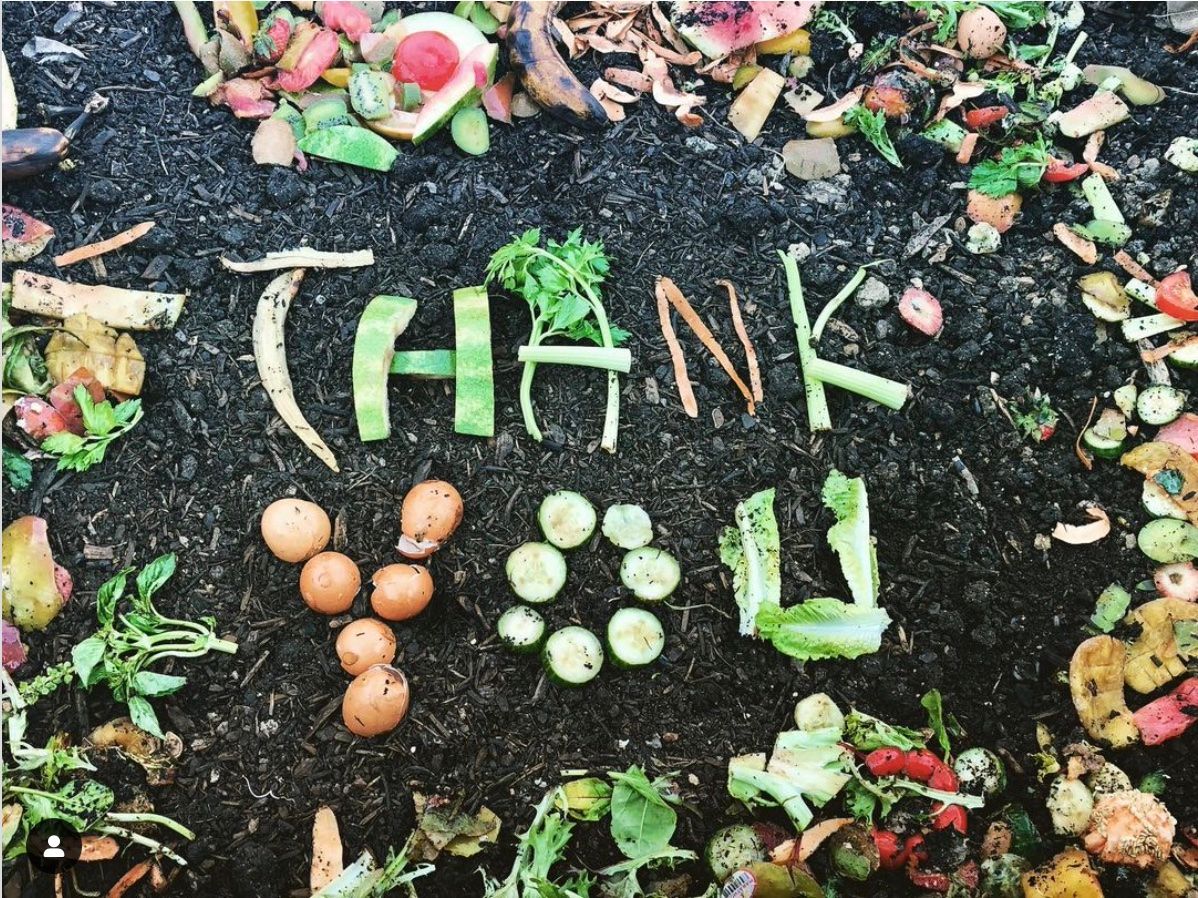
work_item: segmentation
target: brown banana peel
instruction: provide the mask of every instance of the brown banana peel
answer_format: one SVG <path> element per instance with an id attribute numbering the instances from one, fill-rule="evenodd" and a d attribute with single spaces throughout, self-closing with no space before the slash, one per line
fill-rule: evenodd
<path id="1" fill-rule="evenodd" d="M 563 2 L 532 2 L 521 0 L 511 4 L 506 42 L 511 66 L 517 72 L 528 96 L 549 113 L 570 124 L 585 127 L 600 127 L 609 123 L 610 119 L 604 107 L 575 76 L 557 48 L 553 19 Z"/>
<path id="2" fill-rule="evenodd" d="M 1098 636 L 1086 640 L 1077 647 L 1070 662 L 1069 681 L 1071 695 L 1082 726 L 1092 738 L 1116 748 L 1124 747 L 1139 741 L 1139 731 L 1124 696 L 1124 683 L 1128 652 L 1126 646 L 1120 641 L 1110 636 Z"/>

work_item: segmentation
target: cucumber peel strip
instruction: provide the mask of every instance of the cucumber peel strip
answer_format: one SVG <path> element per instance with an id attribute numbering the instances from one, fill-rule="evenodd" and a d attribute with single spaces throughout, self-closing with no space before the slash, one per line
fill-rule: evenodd
<path id="1" fill-rule="evenodd" d="M 488 294 L 484 286 L 474 286 L 453 291 L 455 326 L 456 354 L 455 432 L 467 435 L 489 437 L 494 435 L 494 391 L 492 345 Z"/>
<path id="2" fill-rule="evenodd" d="M 378 295 L 371 299 L 359 320 L 355 339 L 352 366 L 353 397 L 360 439 L 364 441 L 384 440 L 390 436 L 391 429 L 389 411 L 387 381 L 395 351 L 395 341 L 405 330 L 417 311 L 417 302 L 411 298 L 389 295 Z"/>

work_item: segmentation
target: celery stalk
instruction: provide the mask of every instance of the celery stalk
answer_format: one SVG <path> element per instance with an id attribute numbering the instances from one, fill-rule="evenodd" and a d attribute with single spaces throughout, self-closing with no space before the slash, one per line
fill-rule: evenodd
<path id="1" fill-rule="evenodd" d="M 614 371 L 627 374 L 631 368 L 631 352 L 627 349 L 578 346 L 538 345 L 518 347 L 518 362 L 527 363 L 572 365 Z"/>
<path id="2" fill-rule="evenodd" d="M 867 372 L 818 358 L 813 358 L 803 367 L 805 381 L 814 380 L 859 394 L 864 397 L 896 410 L 901 409 L 909 396 L 910 389 L 907 385 Z"/>
<path id="3" fill-rule="evenodd" d="M 785 252 L 778 251 L 786 274 L 790 306 L 795 325 L 800 367 L 803 376 L 809 424 L 809 428 L 813 433 L 832 429 L 829 409 L 821 380 L 811 374 L 810 367 L 817 360 L 812 338 L 812 333 L 803 296 L 800 277 L 796 260 Z"/>

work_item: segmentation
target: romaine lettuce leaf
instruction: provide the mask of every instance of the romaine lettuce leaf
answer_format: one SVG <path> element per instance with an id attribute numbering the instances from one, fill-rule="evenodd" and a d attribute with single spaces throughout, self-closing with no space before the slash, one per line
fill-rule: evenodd
<path id="1" fill-rule="evenodd" d="M 815 598 L 783 609 L 774 605 L 763 605 L 758 612 L 756 622 L 761 636 L 771 641 L 776 649 L 787 655 L 802 660 L 817 660 L 831 658 L 853 658 L 878 651 L 883 633 L 891 621 L 885 609 L 845 603 L 833 598 Z"/>
<path id="2" fill-rule="evenodd" d="M 822 492 L 823 503 L 836 514 L 837 522 L 828 530 L 828 542 L 839 557 L 842 571 L 855 604 L 867 608 L 876 608 L 880 584 L 877 565 L 876 548 L 870 536 L 870 523 L 868 501 L 864 480 L 860 478 L 849 478 L 834 468 L 825 481 Z"/>
<path id="3" fill-rule="evenodd" d="M 720 557 L 722 562 L 732 570 L 734 594 L 740 611 L 740 634 L 749 636 L 756 635 L 758 611 L 764 607 L 779 607 L 781 591 L 780 542 L 778 528 L 773 509 L 775 490 L 771 488 L 759 492 L 737 505 L 735 512 L 736 527 L 726 527 L 720 538 Z"/>

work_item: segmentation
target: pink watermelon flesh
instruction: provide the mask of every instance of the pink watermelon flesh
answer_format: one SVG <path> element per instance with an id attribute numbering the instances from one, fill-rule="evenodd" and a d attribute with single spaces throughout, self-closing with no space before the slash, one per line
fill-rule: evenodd
<path id="1" fill-rule="evenodd" d="M 776 0 L 772 2 L 741 0 L 737 2 L 703 2 L 699 0 L 674 3 L 672 22 L 682 36 L 707 57 L 718 58 L 761 42 L 794 32 L 808 23 L 820 4 L 818 0 Z"/>

